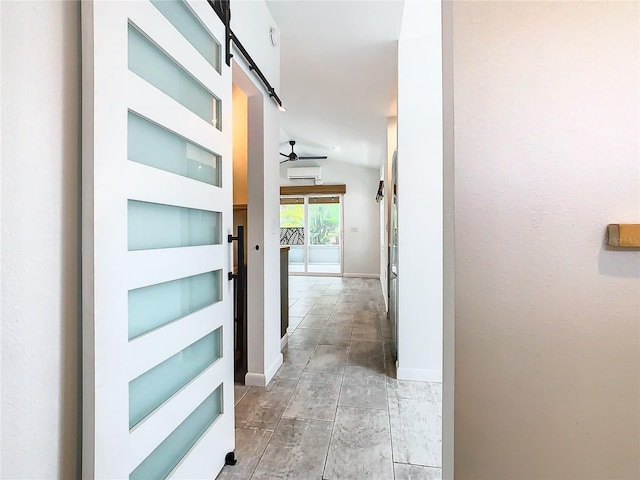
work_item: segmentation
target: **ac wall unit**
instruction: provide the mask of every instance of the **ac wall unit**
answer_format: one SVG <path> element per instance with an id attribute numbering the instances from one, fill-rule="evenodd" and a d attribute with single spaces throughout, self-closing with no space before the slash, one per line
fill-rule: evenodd
<path id="1" fill-rule="evenodd" d="M 297 167 L 293 168 L 287 168 L 287 178 L 290 180 L 299 180 L 303 179 L 314 180 L 321 180 L 321 167 Z"/>

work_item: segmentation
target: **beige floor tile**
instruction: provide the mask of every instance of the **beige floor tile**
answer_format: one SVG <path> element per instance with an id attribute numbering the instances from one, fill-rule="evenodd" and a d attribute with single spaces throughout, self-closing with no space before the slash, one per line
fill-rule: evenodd
<path id="1" fill-rule="evenodd" d="M 372 368 L 350 365 L 345 366 L 344 377 L 357 377 L 376 376 L 384 379 L 386 378 L 386 374 L 384 370 L 379 368 Z"/>
<path id="2" fill-rule="evenodd" d="M 371 409 L 339 406 L 337 412 L 326 464 L 322 479 L 333 480 L 354 480 L 358 479 L 379 480 L 388 480 L 393 478 L 393 472 L 388 415 L 386 411 Z"/>
<path id="3" fill-rule="evenodd" d="M 352 340 L 358 340 L 371 341 L 382 342 L 383 340 L 381 329 L 378 325 L 354 325 L 352 333 Z"/>
<path id="4" fill-rule="evenodd" d="M 313 304 L 307 305 L 301 304 L 297 304 L 300 302 L 296 302 L 293 306 L 289 308 L 289 315 L 291 316 L 295 316 L 304 317 L 309 311 L 313 306 Z"/>
<path id="5" fill-rule="evenodd" d="M 395 480 L 442 480 L 442 472 L 441 468 L 426 467 L 420 466 L 396 463 L 394 464 Z"/>
<path id="6" fill-rule="evenodd" d="M 392 378 L 387 378 L 388 396 L 392 398 L 421 399 L 427 400 L 431 402 L 438 402 L 438 396 L 439 394 L 441 399 L 441 393 L 442 387 L 441 383 L 421 382 L 413 381 L 399 380 Z"/>
<path id="7" fill-rule="evenodd" d="M 333 312 L 334 308 L 334 304 L 317 304 L 317 303 L 311 307 L 308 311 L 307 313 L 309 314 L 320 315 L 329 315 Z"/>
<path id="8" fill-rule="evenodd" d="M 352 331 L 352 327 L 342 326 L 326 326 L 323 331 L 318 343 L 326 345 L 330 345 L 349 346 L 351 339 Z"/>
<path id="9" fill-rule="evenodd" d="M 289 336 L 288 343 L 288 349 L 307 349 L 315 347 L 322 333 L 322 329 L 308 329 L 299 327 Z"/>
<path id="10" fill-rule="evenodd" d="M 343 374 L 347 357 L 347 353 L 348 347 L 329 345 L 318 345 L 316 348 L 307 365 L 306 371 L 333 374 Z"/>
<path id="11" fill-rule="evenodd" d="M 349 355 L 347 365 L 366 367 L 377 371 L 384 372 L 384 363 L 383 344 L 380 342 L 362 341 L 352 340 L 350 347 Z"/>
<path id="12" fill-rule="evenodd" d="M 333 305 L 337 302 L 339 295 L 337 294 L 333 295 L 331 294 L 327 294 L 325 291 L 322 296 L 317 299 L 316 304 L 329 304 Z"/>
<path id="13" fill-rule="evenodd" d="M 235 450 L 237 461 L 236 465 L 230 466 L 225 466 L 218 476 L 216 480 L 246 480 L 250 478 L 258 463 L 271 437 L 273 432 L 266 430 L 235 428 L 236 442 L 236 446 Z"/>
<path id="14" fill-rule="evenodd" d="M 335 313 L 354 313 L 360 310 L 357 304 L 355 303 L 336 303 L 334 308 L 333 311 Z"/>
<path id="15" fill-rule="evenodd" d="M 277 379 L 282 379 L 299 380 L 313 352 L 313 349 L 292 349 L 287 348 L 283 353 L 283 363 L 274 378 Z"/>
<path id="16" fill-rule="evenodd" d="M 322 479 L 322 471 L 331 435 L 332 423 L 322 421 L 298 418 L 283 418 L 274 433 L 253 475 L 251 480 L 273 480 L 277 479 L 302 480 Z"/>
<path id="17" fill-rule="evenodd" d="M 236 427 L 243 428 L 255 428 L 267 430 L 273 430 L 276 426 L 290 399 L 297 384 L 297 381 L 281 380 L 272 380 L 271 384 L 266 388 L 252 387 L 250 389 L 238 403 L 235 408 Z"/>
<path id="18" fill-rule="evenodd" d="M 339 296 L 338 301 L 338 303 L 354 303 L 358 301 L 358 295 L 355 293 L 343 293 Z"/>
<path id="19" fill-rule="evenodd" d="M 237 405 L 240 400 L 241 400 L 251 387 L 249 386 L 236 384 L 235 386 L 234 384 L 234 404 Z"/>
<path id="20" fill-rule="evenodd" d="M 358 377 L 345 377 L 342 386 L 338 403 L 342 406 L 349 406 L 371 408 L 387 410 L 387 400 L 386 383 L 384 378 L 380 376 L 360 376 Z"/>
<path id="21" fill-rule="evenodd" d="M 305 371 L 300 379 L 301 381 L 305 381 L 317 383 L 328 384 L 340 386 L 342 384 L 343 376 L 336 374 L 328 374 L 316 372 Z"/>
<path id="22" fill-rule="evenodd" d="M 329 319 L 329 315 L 312 314 L 307 314 L 299 325 L 299 328 L 303 328 L 320 329 L 324 328 Z"/>
<path id="23" fill-rule="evenodd" d="M 389 411 L 392 437 L 393 441 L 393 457 L 395 462 L 434 467 L 442 467 L 442 432 L 442 418 L 441 409 L 436 403 L 435 399 L 430 400 L 425 399 L 389 398 Z"/>
<path id="24" fill-rule="evenodd" d="M 308 377 L 299 381 L 295 391 L 283 414 L 284 417 L 291 417 L 330 421 L 334 421 L 340 388 L 340 383 L 333 381 L 327 381 L 323 378 L 310 379 Z"/>
<path id="25" fill-rule="evenodd" d="M 330 326 L 352 326 L 355 320 L 354 313 L 342 312 L 334 312 L 330 316 L 327 325 Z"/>
<path id="26" fill-rule="evenodd" d="M 292 334 L 299 325 L 303 319 L 304 317 L 289 316 L 289 321 L 287 329 L 288 334 Z"/>
<path id="27" fill-rule="evenodd" d="M 283 349 L 284 363 L 267 388 L 235 386 L 238 465 L 222 469 L 220 479 L 266 480 L 287 479 L 314 480 L 326 479 L 369 480 L 441 480 L 441 416 L 442 384 L 400 381 L 395 378 L 395 362 L 391 353 L 391 328 L 386 316 L 379 280 L 374 279 L 290 276 L 290 315 L 289 344 Z"/>

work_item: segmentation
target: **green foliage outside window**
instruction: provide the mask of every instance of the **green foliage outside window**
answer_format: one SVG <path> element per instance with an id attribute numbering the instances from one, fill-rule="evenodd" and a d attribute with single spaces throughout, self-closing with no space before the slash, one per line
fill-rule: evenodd
<path id="1" fill-rule="evenodd" d="M 312 204 L 308 206 L 309 222 L 309 240 L 311 245 L 339 245 L 340 213 L 339 203 L 330 203 L 328 204 Z M 304 215 L 304 205 L 300 204 L 291 204 L 287 205 L 280 205 L 280 228 L 305 228 Z"/>
<path id="2" fill-rule="evenodd" d="M 339 214 L 339 204 L 317 204 L 309 206 L 309 239 L 311 245 L 335 245 L 339 244 L 339 225 L 340 221 Z"/>
<path id="3" fill-rule="evenodd" d="M 304 206 L 300 204 L 293 204 L 289 205 L 280 205 L 280 228 L 289 228 L 304 227 Z"/>

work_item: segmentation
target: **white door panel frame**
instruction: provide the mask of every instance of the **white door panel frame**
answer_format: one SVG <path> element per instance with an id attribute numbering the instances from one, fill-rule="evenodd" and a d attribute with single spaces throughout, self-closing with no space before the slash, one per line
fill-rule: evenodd
<path id="1" fill-rule="evenodd" d="M 82 2 L 83 123 L 83 478 L 127 478 L 218 386 L 222 384 L 222 412 L 168 475 L 172 478 L 214 478 L 224 463 L 225 454 L 235 447 L 233 408 L 233 323 L 231 282 L 226 281 L 233 260 L 226 238 L 232 231 L 231 70 L 221 62 L 222 72 L 218 73 L 155 6 L 146 1 L 124 2 L 91 0 Z M 221 212 L 221 245 L 215 245 L 128 251 L 128 199 L 195 209 Z M 129 110 L 221 156 L 221 188 L 127 160 L 127 117 Z M 128 291 L 216 270 L 221 270 L 220 296 L 222 300 L 168 323 L 129 341 L 128 336 Z M 128 24 L 136 28 L 222 102 L 218 129 L 128 70 Z M 221 356 L 166 400 L 133 428 L 129 428 L 129 382 L 220 327 L 222 331 Z M 200 17 L 200 22 L 222 45 L 224 38 L 223 25 L 206 2 L 190 2 L 186 5 Z"/>

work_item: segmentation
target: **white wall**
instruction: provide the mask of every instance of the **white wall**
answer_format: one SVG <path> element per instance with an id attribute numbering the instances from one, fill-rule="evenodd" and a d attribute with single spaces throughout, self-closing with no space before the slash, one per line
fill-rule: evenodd
<path id="1" fill-rule="evenodd" d="M 400 39 L 398 43 L 398 361 L 397 377 L 402 379 L 441 382 L 442 378 L 443 280 L 443 160 L 442 99 L 442 47 L 440 2 L 406 1 Z"/>
<path id="2" fill-rule="evenodd" d="M 344 270 L 344 275 L 355 275 L 378 276 L 380 267 L 379 248 L 379 216 L 379 205 L 375 202 L 375 198 L 379 182 L 379 170 L 364 167 L 343 162 L 317 162 L 308 161 L 294 164 L 288 162 L 280 165 L 280 185 L 291 185 L 312 184 L 308 181 L 292 181 L 287 179 L 287 168 L 303 166 L 322 166 L 322 181 L 325 185 L 334 184 L 346 184 L 346 193 L 343 200 L 344 222 L 343 228 L 344 236 L 343 242 Z"/>
<path id="3" fill-rule="evenodd" d="M 459 479 L 628 479 L 640 477 L 640 355 L 640 251 L 611 251 L 602 244 L 607 223 L 640 221 L 640 53 L 639 2 L 474 2 L 454 3 L 456 234 L 456 371 L 455 470 Z"/>
<path id="4" fill-rule="evenodd" d="M 279 157 L 280 112 L 254 73 L 249 71 L 239 52 L 234 52 L 236 64 L 244 74 L 233 73 L 234 82 L 249 96 L 248 103 L 248 259 L 248 373 L 244 380 L 247 384 L 263 386 L 268 383 L 282 363 L 283 358 L 280 349 L 280 285 L 279 240 L 279 168 L 272 160 Z M 279 93 L 280 48 L 272 46 L 269 39 L 269 29 L 276 26 L 264 0 L 254 1 L 232 1 L 231 6 L 232 29 L 273 87 Z M 253 85 L 247 84 L 248 79 Z"/>
<path id="5" fill-rule="evenodd" d="M 78 478 L 79 366 L 79 133 L 79 2 L 0 2 L 0 15 L 2 26 L 2 149 L 2 197 L 1 332 L 2 354 L 1 455 L 1 478 L 24 479 Z"/>

